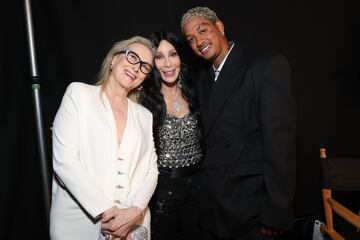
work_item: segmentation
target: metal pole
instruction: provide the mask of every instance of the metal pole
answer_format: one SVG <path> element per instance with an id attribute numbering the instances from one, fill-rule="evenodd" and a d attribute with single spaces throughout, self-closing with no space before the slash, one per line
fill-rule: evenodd
<path id="1" fill-rule="evenodd" d="M 37 135 L 38 145 L 40 158 L 41 172 L 42 178 L 45 209 L 47 224 L 49 224 L 50 208 L 50 189 L 49 172 L 47 159 L 46 154 L 46 149 L 44 135 L 42 115 L 40 97 L 40 86 L 38 74 L 37 69 L 37 65 L 35 53 L 35 46 L 33 34 L 33 29 L 31 9 L 30 0 L 24 0 L 25 13 L 26 19 L 27 34 L 29 54 L 30 61 L 31 73 L 30 79 L 32 83 L 31 85 L 33 93 L 35 116 Z"/>

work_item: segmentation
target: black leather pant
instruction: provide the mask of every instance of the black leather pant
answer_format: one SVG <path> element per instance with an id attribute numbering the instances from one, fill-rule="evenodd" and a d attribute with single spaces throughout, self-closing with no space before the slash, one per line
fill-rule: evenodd
<path id="1" fill-rule="evenodd" d="M 160 172 L 158 180 L 157 188 L 150 202 L 151 214 L 151 230 L 152 240 L 181 240 L 185 240 L 200 239 L 200 232 L 198 224 L 197 198 L 199 189 L 199 174 L 197 173 L 194 175 L 186 177 L 182 177 L 172 178 L 168 175 Z"/>

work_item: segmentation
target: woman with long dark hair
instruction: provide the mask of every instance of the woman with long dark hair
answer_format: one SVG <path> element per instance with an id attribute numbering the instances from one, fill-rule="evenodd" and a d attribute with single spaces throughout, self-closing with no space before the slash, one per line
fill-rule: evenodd
<path id="1" fill-rule="evenodd" d="M 140 94 L 140 103 L 151 111 L 154 119 L 153 130 L 156 150 L 158 157 L 158 165 L 159 175 L 157 188 L 150 204 L 152 219 L 152 234 L 153 240 L 172 239 L 198 239 L 199 235 L 197 207 L 196 208 L 197 193 L 199 189 L 199 172 L 203 154 L 201 143 L 201 131 L 198 107 L 194 96 L 189 73 L 187 65 L 183 61 L 184 57 L 181 43 L 178 37 L 170 32 L 153 32 L 149 38 L 156 48 L 154 72 L 148 81 L 143 83 L 143 88 Z"/>

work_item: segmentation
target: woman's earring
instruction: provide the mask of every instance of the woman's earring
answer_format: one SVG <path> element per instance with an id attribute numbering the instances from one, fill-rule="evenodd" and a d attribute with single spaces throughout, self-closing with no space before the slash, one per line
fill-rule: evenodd
<path id="1" fill-rule="evenodd" d="M 137 87 L 137 90 L 140 91 L 142 90 L 142 85 L 141 85 Z"/>
<path id="2" fill-rule="evenodd" d="M 177 86 L 180 90 L 183 86 L 182 77 L 181 79 L 181 74 L 179 74 L 177 85 Z"/>

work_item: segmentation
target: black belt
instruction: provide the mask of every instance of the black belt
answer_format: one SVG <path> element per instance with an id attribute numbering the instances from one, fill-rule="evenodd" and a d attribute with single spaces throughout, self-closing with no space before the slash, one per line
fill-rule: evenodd
<path id="1" fill-rule="evenodd" d="M 168 175 L 170 178 L 174 178 L 187 177 L 194 175 L 200 171 L 200 166 L 197 164 L 193 165 L 184 167 L 176 168 L 172 168 L 158 167 L 160 174 Z"/>

